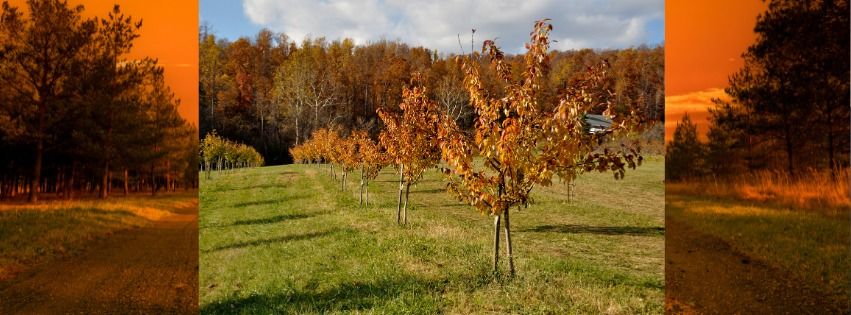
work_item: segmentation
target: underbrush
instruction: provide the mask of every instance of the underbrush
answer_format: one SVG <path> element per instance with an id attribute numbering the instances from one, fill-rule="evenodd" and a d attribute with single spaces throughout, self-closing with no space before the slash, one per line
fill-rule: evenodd
<path id="1" fill-rule="evenodd" d="M 666 192 L 740 199 L 750 201 L 765 202 L 797 209 L 816 212 L 828 215 L 846 215 L 851 204 L 849 196 L 849 168 L 827 171 L 811 170 L 796 177 L 790 176 L 784 172 L 765 171 L 729 178 L 714 178 L 666 183 Z"/>

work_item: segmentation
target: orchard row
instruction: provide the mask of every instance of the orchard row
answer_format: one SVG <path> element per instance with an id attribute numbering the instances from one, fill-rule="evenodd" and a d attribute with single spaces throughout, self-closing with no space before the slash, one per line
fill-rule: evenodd
<path id="1" fill-rule="evenodd" d="M 385 126 L 375 142 L 363 131 L 355 131 L 345 136 L 331 128 L 314 131 L 310 140 L 291 149 L 294 160 L 301 163 L 328 163 L 332 171 L 335 164 L 341 169 L 343 185 L 349 172 L 360 168 L 362 189 L 385 166 L 394 165 L 400 173 L 399 204 L 397 208 L 397 222 L 406 223 L 406 212 L 401 212 L 402 191 L 405 191 L 405 210 L 410 186 L 421 178 L 425 170 L 439 166 L 445 175 L 448 191 L 475 208 L 494 217 L 494 271 L 498 270 L 500 224 L 504 227 L 509 271 L 514 274 L 509 213 L 511 208 L 527 204 L 534 185 L 550 186 L 555 176 L 566 181 L 574 180 L 578 174 L 589 171 L 612 172 L 617 180 L 624 177 L 626 167 L 634 168 L 642 162 L 638 141 L 621 141 L 619 146 L 602 148 L 600 144 L 605 140 L 622 139 L 640 129 L 642 120 L 634 109 L 615 118 L 609 91 L 600 88 L 608 66 L 606 62 L 587 69 L 583 78 L 564 88 L 554 104 L 543 103 L 542 78 L 549 68 L 549 34 L 553 27 L 545 20 L 536 22 L 525 57 L 525 68 L 519 81 L 515 77 L 503 54 L 493 41 L 485 41 L 481 56 L 476 53 L 458 59 L 465 74 L 464 87 L 476 114 L 472 135 L 465 131 L 430 98 L 418 75 L 414 75 L 409 86 L 404 88 L 399 112 L 378 109 L 378 114 Z M 501 96 L 488 95 L 477 61 L 486 55 L 505 91 Z M 586 115 L 597 110 L 613 120 L 612 126 L 602 133 L 588 132 Z"/>
<path id="2" fill-rule="evenodd" d="M 213 168 L 219 171 L 226 170 L 231 170 L 236 168 L 255 167 L 262 166 L 264 162 L 263 158 L 253 147 L 240 143 L 235 143 L 227 139 L 219 137 L 214 130 L 213 132 L 205 136 L 201 144 L 202 171 L 206 171 L 207 178 L 210 178 Z"/>

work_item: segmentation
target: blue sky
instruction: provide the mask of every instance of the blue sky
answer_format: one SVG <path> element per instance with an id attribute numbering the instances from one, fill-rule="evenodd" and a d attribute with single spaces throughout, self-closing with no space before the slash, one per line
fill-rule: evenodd
<path id="1" fill-rule="evenodd" d="M 645 44 L 651 46 L 664 42 L 664 0 L 549 0 L 527 1 L 506 0 L 470 1 L 392 0 L 200 0 L 200 22 L 208 24 L 217 36 L 233 40 L 242 36 L 253 37 L 263 26 L 299 41 L 306 37 L 325 37 L 331 40 L 347 37 L 360 44 L 381 39 L 400 40 L 411 45 L 420 45 L 446 53 L 459 53 L 458 37 L 459 33 L 465 50 L 469 50 L 470 30 L 475 27 L 477 46 L 482 40 L 497 38 L 497 44 L 510 53 L 521 53 L 535 20 L 545 17 L 551 18 L 554 30 L 550 37 L 557 41 L 551 45 L 555 49 L 600 48 L 621 48 Z"/>

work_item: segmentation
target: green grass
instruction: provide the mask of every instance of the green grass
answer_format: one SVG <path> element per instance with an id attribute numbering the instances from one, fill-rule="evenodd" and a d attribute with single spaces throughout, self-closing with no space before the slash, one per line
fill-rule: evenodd
<path id="1" fill-rule="evenodd" d="M 851 226 L 847 212 L 844 216 L 829 216 L 779 205 L 728 198 L 710 197 L 688 194 L 676 194 L 668 193 L 667 198 L 667 213 L 671 218 L 689 225 L 702 232 L 719 237 L 739 252 L 791 273 L 799 280 L 839 295 L 841 299 L 846 299 L 851 293 L 851 268 L 851 255 L 848 243 L 851 238 Z"/>
<path id="2" fill-rule="evenodd" d="M 68 201 L 60 200 L 43 202 L 36 204 L 0 203 L 0 271 L 0 280 L 8 279 L 34 265 L 46 263 L 58 258 L 80 253 L 94 240 L 108 236 L 117 231 L 146 225 L 154 220 L 170 213 L 169 211 L 178 205 L 193 202 L 196 193 L 192 191 L 173 194 L 164 194 L 154 197 L 144 194 L 132 195 L 128 197 L 112 197 L 106 200 L 80 200 Z"/>
<path id="3" fill-rule="evenodd" d="M 534 188 L 534 204 L 512 215 L 512 234 L 517 275 L 513 278 L 491 272 L 492 220 L 443 191 L 442 176 L 431 170 L 411 192 L 407 226 L 399 227 L 395 221 L 397 183 L 394 169 L 386 169 L 370 187 L 371 206 L 359 207 L 356 182 L 350 179 L 348 192 L 339 192 L 339 183 L 331 178 L 327 166 L 297 165 L 256 168 L 201 179 L 200 252 L 200 297 L 202 313 L 333 313 L 362 312 L 389 313 L 608 313 L 613 314 L 662 313 L 664 292 L 664 217 L 663 160 L 653 156 L 646 164 L 617 182 L 608 174 L 585 174 L 577 181 L 575 198 L 568 203 L 565 184 Z M 503 257 L 500 268 L 507 269 Z"/>

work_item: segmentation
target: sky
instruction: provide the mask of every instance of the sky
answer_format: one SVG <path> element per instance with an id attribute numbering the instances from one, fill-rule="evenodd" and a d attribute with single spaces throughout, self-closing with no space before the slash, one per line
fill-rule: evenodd
<path id="1" fill-rule="evenodd" d="M 182 117 L 197 126 L 198 120 L 198 7 L 195 1 L 146 0 L 69 0 L 69 4 L 74 5 L 82 4 L 85 8 L 84 17 L 103 17 L 110 12 L 115 4 L 119 4 L 123 13 L 143 21 L 140 34 L 127 58 L 142 58 L 147 56 L 157 58 L 160 65 L 164 67 L 166 82 L 181 101 L 179 111 Z M 12 6 L 25 7 L 25 0 L 10 0 Z"/>
<path id="2" fill-rule="evenodd" d="M 666 140 L 670 140 L 677 123 L 685 112 L 689 113 L 691 120 L 697 124 L 700 137 L 704 140 L 708 125 L 707 120 L 708 114 L 707 110 L 712 104 L 712 98 L 729 98 L 723 90 L 727 85 L 729 75 L 734 73 L 744 64 L 741 56 L 757 38 L 753 31 L 757 16 L 766 9 L 766 5 L 760 0 L 716 0 L 710 1 L 670 0 L 666 2 L 665 13 L 666 19 L 665 40 Z"/>
<path id="3" fill-rule="evenodd" d="M 285 0 L 200 0 L 199 19 L 202 24 L 206 23 L 217 36 L 233 40 L 243 36 L 254 37 L 263 27 L 286 34 L 298 42 L 307 37 L 326 37 L 329 41 L 347 37 L 360 44 L 383 39 L 400 40 L 411 45 L 437 49 L 439 53 L 461 53 L 459 34 L 465 51 L 469 53 L 471 30 L 475 28 L 476 49 L 480 49 L 482 40 L 496 38 L 499 46 L 508 53 L 521 53 L 536 20 L 549 17 L 554 27 L 551 38 L 557 41 L 552 44 L 552 48 L 562 50 L 584 48 L 621 48 L 642 45 L 653 46 L 664 42 L 664 0 L 577 0 L 573 1 L 553 0 L 527 1 L 504 0 L 474 1 L 394 0 L 335 0 L 313 1 Z"/>

